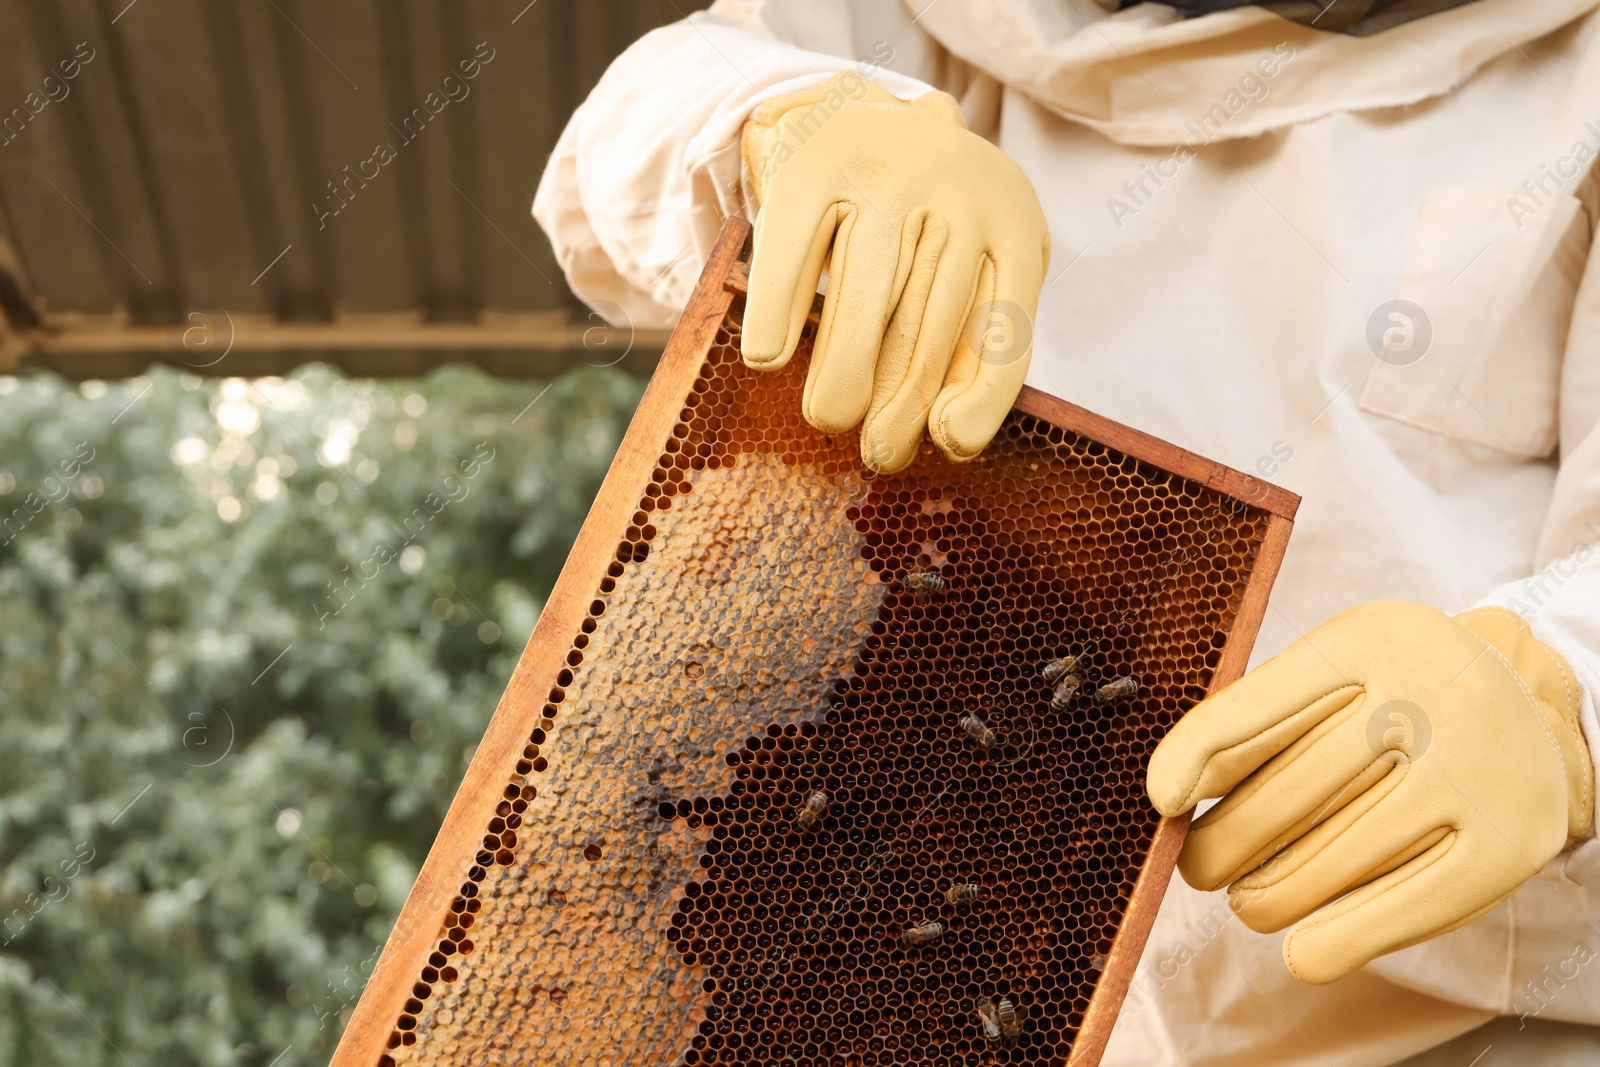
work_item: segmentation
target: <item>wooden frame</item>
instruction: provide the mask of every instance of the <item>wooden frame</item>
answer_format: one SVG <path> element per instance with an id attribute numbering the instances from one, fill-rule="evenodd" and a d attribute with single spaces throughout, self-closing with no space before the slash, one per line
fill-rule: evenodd
<path id="1" fill-rule="evenodd" d="M 712 340 L 737 294 L 746 290 L 747 269 L 740 259 L 751 229 L 741 220 L 727 221 L 529 641 L 334 1056 L 333 1067 L 374 1067 L 384 1053 L 397 1017 L 438 936 L 441 921 L 479 847 L 485 809 L 493 807 L 554 683 L 563 670 L 571 641 L 616 555 L 619 533 L 633 521 L 634 510 Z M 1268 594 L 1285 552 L 1298 498 L 1289 492 L 1029 387 L 1022 390 L 1016 408 L 1155 466 L 1248 503 L 1266 514 L 1265 532 L 1237 614 L 1213 676 L 1212 691 L 1242 676 L 1265 612 Z M 1101 1058 L 1174 867 L 1188 824 L 1188 816 L 1161 821 L 1072 1050 L 1069 1064 L 1091 1067 Z"/>

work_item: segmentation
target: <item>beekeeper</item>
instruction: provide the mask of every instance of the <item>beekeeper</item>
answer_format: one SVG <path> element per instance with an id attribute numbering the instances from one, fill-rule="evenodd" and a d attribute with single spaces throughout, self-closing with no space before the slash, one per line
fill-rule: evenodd
<path id="1" fill-rule="evenodd" d="M 1600 1024 L 1600 847 L 1594 843 L 1600 631 L 1600 261 L 1588 256 L 1600 211 L 1600 0 L 1341 0 L 1242 6 L 1235 0 L 1117 6 L 1104 0 L 725 0 L 645 37 L 616 61 L 562 134 L 533 205 L 577 294 L 637 328 L 672 324 L 726 215 L 757 224 L 742 355 L 757 368 L 788 361 L 819 283 L 827 294 L 803 400 L 806 418 L 828 432 L 861 425 L 863 460 L 886 471 L 908 464 L 925 434 L 955 462 L 979 453 L 1026 382 L 1294 490 L 1305 499 L 1248 676 L 1188 713 L 1150 760 L 1149 796 L 1169 816 L 1221 796 L 1195 823 L 1105 1059 L 1112 1064 L 1388 1064 L 1503 1015 Z"/>

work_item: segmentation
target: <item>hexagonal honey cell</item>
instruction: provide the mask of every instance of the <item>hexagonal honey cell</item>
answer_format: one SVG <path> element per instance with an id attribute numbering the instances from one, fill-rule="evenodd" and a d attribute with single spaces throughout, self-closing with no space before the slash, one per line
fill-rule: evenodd
<path id="1" fill-rule="evenodd" d="M 459 869 L 460 882 L 379 1053 L 349 1063 L 471 1065 L 1063 1063 L 1071 1050 L 1159 822 L 1142 791 L 1146 759 L 1166 728 L 1209 689 L 1263 541 L 1268 512 L 1022 411 L 1014 411 L 991 447 L 972 463 L 949 464 L 928 449 L 902 474 L 877 477 L 860 466 L 856 434 L 825 436 L 799 417 L 812 328 L 786 370 L 749 371 L 738 355 L 739 297 L 710 341 L 621 536 L 552 679 L 538 681 L 524 746 L 485 802 L 475 852 Z M 973 1006 L 982 997 L 1009 1001 L 1020 1029 L 1013 1039 L 987 1037 Z M 1077 690 L 1054 704 L 1042 666 L 1073 655 Z M 1102 702 L 1098 688 L 1120 678 L 1130 692 Z"/>

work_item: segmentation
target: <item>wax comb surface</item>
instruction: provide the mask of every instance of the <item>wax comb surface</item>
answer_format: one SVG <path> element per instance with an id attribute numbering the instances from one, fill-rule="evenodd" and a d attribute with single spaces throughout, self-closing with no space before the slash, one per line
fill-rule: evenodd
<path id="1" fill-rule="evenodd" d="M 1209 690 L 1241 673 L 1289 530 L 1293 496 L 1029 389 L 983 456 L 958 466 L 926 450 L 903 474 L 876 477 L 861 467 L 856 434 L 823 435 L 798 415 L 813 327 L 784 371 L 749 371 L 738 355 L 744 226 L 730 222 L 668 351 L 334 1061 L 363 1067 L 468 1065 L 1086 1063 L 1097 1061 L 1168 877 L 1187 821 L 1161 821 L 1142 792 L 1145 762 L 1165 729 Z M 1084 683 L 1058 711 L 1041 668 L 1068 655 Z M 986 1036 L 981 1000 L 1006 1007 L 1002 1037 Z M 1121 698 L 1097 703 L 1096 688 L 1125 677 Z"/>

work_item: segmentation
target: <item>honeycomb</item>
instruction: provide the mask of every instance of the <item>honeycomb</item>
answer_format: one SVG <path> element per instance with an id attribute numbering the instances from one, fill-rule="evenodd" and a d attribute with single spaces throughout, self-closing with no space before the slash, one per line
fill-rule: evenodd
<path id="1" fill-rule="evenodd" d="M 863 471 L 855 435 L 820 434 L 798 416 L 812 333 L 785 371 L 751 372 L 737 355 L 742 298 L 734 299 L 532 733 L 484 827 L 483 839 L 378 1065 L 480 1065 L 1060 1063 L 1068 1056 L 1159 821 L 1141 789 L 1147 758 L 1165 729 L 1206 693 L 1263 537 L 1267 513 L 1017 410 L 981 458 L 955 466 L 928 451 L 897 476 Z M 1040 668 L 1061 655 L 1078 655 L 1082 686 L 1056 709 Z M 1101 703 L 1096 688 L 1127 677 L 1131 695 Z"/>

